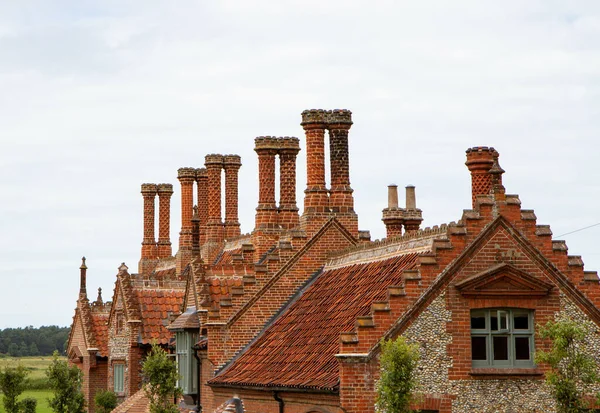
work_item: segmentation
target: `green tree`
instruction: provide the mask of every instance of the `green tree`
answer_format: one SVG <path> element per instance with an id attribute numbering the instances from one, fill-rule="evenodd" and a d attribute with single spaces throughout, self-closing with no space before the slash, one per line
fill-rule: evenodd
<path id="1" fill-rule="evenodd" d="M 36 412 L 37 404 L 37 399 L 30 397 L 22 399 L 19 404 L 20 410 L 23 413 L 34 413 Z"/>
<path id="2" fill-rule="evenodd" d="M 380 366 L 381 376 L 377 386 L 377 402 L 378 410 L 387 413 L 403 413 L 410 412 L 409 406 L 414 397 L 413 393 L 418 384 L 415 374 L 416 369 L 420 358 L 419 353 L 418 344 L 409 344 L 404 337 L 400 336 L 394 340 L 381 340 L 381 347 Z"/>
<path id="3" fill-rule="evenodd" d="M 552 340 L 552 346 L 550 351 L 538 351 L 535 356 L 536 363 L 549 363 L 551 369 L 546 374 L 546 382 L 550 385 L 559 413 L 578 413 L 587 411 L 584 398 L 586 386 L 599 381 L 596 363 L 592 356 L 582 351 L 588 331 L 584 326 L 570 319 L 563 319 L 558 321 L 549 321 L 540 331 L 540 337 Z"/>
<path id="4" fill-rule="evenodd" d="M 113 391 L 107 390 L 105 391 L 101 391 L 95 394 L 94 401 L 96 406 L 99 413 L 108 413 L 112 411 L 117 406 L 118 402 L 117 395 Z"/>
<path id="5" fill-rule="evenodd" d="M 4 409 L 8 413 L 18 413 L 19 409 L 19 404 L 17 400 L 18 398 L 25 389 L 26 385 L 27 371 L 23 366 L 19 365 L 16 367 L 5 367 L 0 373 L 0 389 L 4 395 L 3 400 Z"/>
<path id="6" fill-rule="evenodd" d="M 82 372 L 75 366 L 70 367 L 66 361 L 60 360 L 58 350 L 53 353 L 53 361 L 46 371 L 50 387 L 54 394 L 54 398 L 49 399 L 49 404 L 52 410 L 56 413 L 83 413 L 85 410 L 85 399 L 83 394 L 80 390 L 82 381 Z"/>
<path id="7" fill-rule="evenodd" d="M 145 390 L 147 396 L 150 401 L 150 409 L 151 413 L 178 413 L 179 411 L 173 401 L 182 394 L 181 389 L 177 387 L 178 375 L 176 366 L 174 362 L 161 347 L 154 343 L 152 346 L 151 352 L 144 362 L 142 370 L 145 381 L 146 381 Z"/>

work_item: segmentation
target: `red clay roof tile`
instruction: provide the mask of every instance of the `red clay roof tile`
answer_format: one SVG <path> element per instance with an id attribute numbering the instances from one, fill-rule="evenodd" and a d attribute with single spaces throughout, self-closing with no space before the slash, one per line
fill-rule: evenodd
<path id="1" fill-rule="evenodd" d="M 344 331 L 350 331 L 354 328 L 356 317 L 368 315 L 373 301 L 385 300 L 389 285 L 400 284 L 402 270 L 416 267 L 418 254 L 412 253 L 376 262 L 355 265 L 325 271 L 302 294 L 242 355 L 210 382 L 216 384 L 243 385 L 248 386 L 334 389 L 339 381 L 338 362 L 335 357 L 339 350 L 339 334 Z"/>

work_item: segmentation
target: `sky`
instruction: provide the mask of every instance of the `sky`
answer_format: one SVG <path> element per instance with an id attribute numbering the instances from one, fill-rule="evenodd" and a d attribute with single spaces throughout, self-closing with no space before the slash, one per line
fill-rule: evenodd
<path id="1" fill-rule="evenodd" d="M 0 317 L 0 328 L 48 325 L 70 326 L 78 294 L 80 257 L 87 256 L 89 296 L 102 286 L 104 299 L 111 300 L 117 268 L 124 261 L 135 272 L 142 242 L 142 182 L 173 183 L 171 239 L 176 251 L 181 219 L 177 168 L 203 166 L 205 153 L 237 153 L 243 158 L 240 173 L 240 218 L 243 233 L 252 231 L 258 195 L 257 160 L 252 141 L 257 135 L 298 136 L 303 150 L 298 154 L 298 198 L 300 207 L 307 176 L 300 112 L 310 108 L 350 108 L 354 122 L 349 136 L 351 179 L 360 229 L 370 229 L 373 240 L 386 236 L 380 213 L 387 203 L 387 184 L 414 185 L 426 227 L 458 220 L 471 205 L 469 172 L 464 165 L 466 148 L 491 145 L 499 151 L 507 193 L 519 194 L 524 209 L 534 209 L 540 224 L 550 224 L 556 239 L 566 239 L 570 254 L 583 256 L 586 270 L 600 270 L 599 225 L 562 237 L 566 233 L 599 223 L 600 178 L 600 3 L 596 0 L 432 0 L 414 1 L 298 0 L 145 1 L 109 0 L 0 0 Z"/>

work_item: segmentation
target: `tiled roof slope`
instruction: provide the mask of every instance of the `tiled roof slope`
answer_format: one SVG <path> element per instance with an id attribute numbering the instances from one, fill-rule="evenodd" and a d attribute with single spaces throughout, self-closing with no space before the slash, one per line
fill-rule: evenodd
<path id="1" fill-rule="evenodd" d="M 145 394 L 144 390 L 142 388 L 118 406 L 111 413 L 146 413 L 150 411 L 149 401 Z"/>
<path id="2" fill-rule="evenodd" d="M 232 264 L 234 255 L 243 253 L 242 252 L 242 248 L 236 248 L 238 249 L 229 250 L 225 250 L 220 253 L 217 257 L 213 265 L 217 266 L 218 265 L 223 265 Z"/>
<path id="3" fill-rule="evenodd" d="M 166 328 L 169 321 L 169 313 L 179 313 L 181 304 L 183 303 L 184 289 L 171 290 L 167 289 L 144 289 L 134 291 L 141 310 L 142 332 L 141 343 L 148 344 L 155 340 L 160 344 L 167 344 L 172 333 Z"/>
<path id="4" fill-rule="evenodd" d="M 234 385 L 334 390 L 339 380 L 338 363 L 335 356 L 339 351 L 340 333 L 353 330 L 357 316 L 369 315 L 373 301 L 385 300 L 389 286 L 402 282 L 402 271 L 414 268 L 418 262 L 419 253 L 410 253 L 379 261 L 348 266 L 324 271 L 280 317 L 236 360 L 209 383 Z"/>
<path id="5" fill-rule="evenodd" d="M 108 313 L 92 313 L 91 319 L 92 321 L 92 329 L 94 333 L 96 344 L 99 350 L 100 355 L 104 357 L 108 356 Z"/>

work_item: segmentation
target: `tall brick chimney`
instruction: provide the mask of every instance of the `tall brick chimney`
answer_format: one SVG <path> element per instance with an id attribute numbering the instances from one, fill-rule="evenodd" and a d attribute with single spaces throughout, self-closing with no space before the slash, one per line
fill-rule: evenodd
<path id="1" fill-rule="evenodd" d="M 386 227 L 386 237 L 390 238 L 402 235 L 402 227 L 404 223 L 404 210 L 399 207 L 397 185 L 393 184 L 388 186 L 388 207 L 383 210 L 383 216 L 382 220 Z"/>
<path id="2" fill-rule="evenodd" d="M 86 263 L 86 258 L 82 256 L 82 263 L 80 267 L 80 283 L 79 298 L 83 300 L 83 299 L 87 299 L 86 282 L 87 267 L 85 261 Z"/>
<path id="3" fill-rule="evenodd" d="M 475 208 L 477 196 L 490 194 L 492 190 L 492 175 L 490 171 L 498 157 L 497 151 L 491 147 L 474 147 L 466 150 L 467 158 L 466 164 L 471 174 L 472 198 L 472 202 L 473 208 Z"/>
<path id="4" fill-rule="evenodd" d="M 223 158 L 223 165 L 225 172 L 225 214 L 224 233 L 225 239 L 231 239 L 240 235 L 240 224 L 238 214 L 238 172 L 241 166 L 241 157 L 237 155 L 225 155 Z"/>
<path id="5" fill-rule="evenodd" d="M 182 219 L 181 230 L 179 240 L 179 250 L 177 254 L 176 267 L 176 272 L 177 276 L 181 275 L 186 266 L 190 262 L 192 250 L 192 222 L 191 222 L 193 210 L 193 185 L 196 178 L 196 169 L 187 167 L 178 169 L 178 179 L 181 185 L 181 215 Z"/>
<path id="6" fill-rule="evenodd" d="M 284 137 L 279 139 L 279 145 L 280 179 L 279 223 L 283 229 L 296 228 L 299 224 L 299 215 L 296 200 L 296 158 L 300 150 L 299 139 L 295 137 Z"/>
<path id="7" fill-rule="evenodd" d="M 329 203 L 330 207 L 333 212 L 354 212 L 354 201 L 352 195 L 353 191 L 350 185 L 349 170 L 349 155 L 348 138 L 349 130 L 353 123 L 351 119 L 351 111 L 342 109 L 342 110 L 335 109 L 328 114 L 328 123 L 330 146 L 330 164 L 331 182 Z"/>
<path id="8" fill-rule="evenodd" d="M 155 200 L 157 193 L 157 184 L 145 183 L 141 185 L 141 191 L 143 198 L 143 238 L 141 252 L 141 258 L 138 267 L 138 271 L 141 275 L 152 270 L 157 258 L 157 246 L 155 236 Z"/>
<path id="9" fill-rule="evenodd" d="M 192 257 L 200 257 L 200 219 L 198 213 L 198 207 L 194 205 L 193 210 L 193 216 L 191 220 L 192 222 Z"/>
<path id="10" fill-rule="evenodd" d="M 208 180 L 208 210 L 207 233 L 207 242 L 216 243 L 220 243 L 223 239 L 223 226 L 221 210 L 221 184 L 223 164 L 223 156 L 218 154 L 210 154 L 205 156 L 205 166 L 207 170 Z"/>
<path id="11" fill-rule="evenodd" d="M 412 185 L 410 185 L 405 188 L 406 192 L 406 208 L 404 214 L 404 223 L 406 232 L 409 233 L 419 230 L 420 225 L 423 219 L 422 216 L 422 211 L 416 207 L 416 200 L 415 187 Z"/>
<path id="12" fill-rule="evenodd" d="M 159 233 L 157 247 L 157 252 L 158 258 L 166 258 L 172 256 L 172 248 L 170 238 L 170 202 L 173 191 L 173 185 L 164 183 L 163 184 L 159 184 L 157 188 L 159 200 Z"/>
<path id="13" fill-rule="evenodd" d="M 255 150 L 258 155 L 259 165 L 259 198 L 256 216 L 255 217 L 255 228 L 278 228 L 278 212 L 275 197 L 275 156 L 277 155 L 279 147 L 279 142 L 277 138 L 268 136 L 255 137 Z"/>
<path id="14" fill-rule="evenodd" d="M 208 176 L 206 168 L 198 168 L 196 171 L 197 192 L 199 227 L 200 245 L 204 244 L 206 241 L 206 230 L 208 219 Z"/>
<path id="15" fill-rule="evenodd" d="M 307 171 L 307 187 L 305 191 L 304 208 L 304 214 L 319 213 L 329 213 L 329 196 L 325 181 L 325 163 L 324 140 L 325 130 L 327 127 L 327 121 L 328 113 L 324 110 L 311 109 L 302 112 L 302 120 L 301 125 L 305 131 L 306 139 Z"/>

